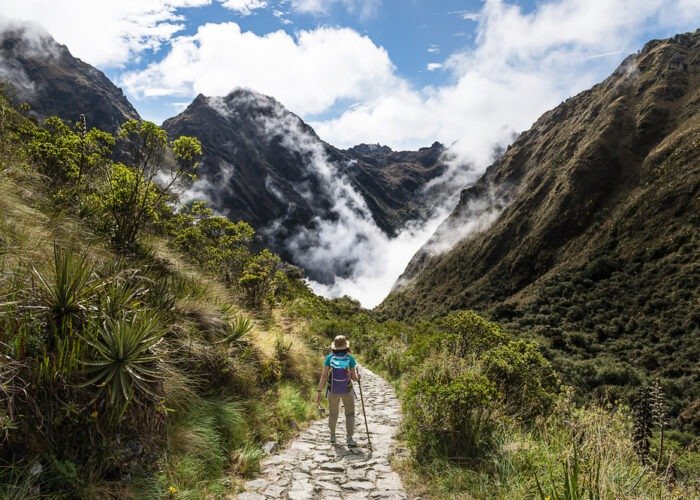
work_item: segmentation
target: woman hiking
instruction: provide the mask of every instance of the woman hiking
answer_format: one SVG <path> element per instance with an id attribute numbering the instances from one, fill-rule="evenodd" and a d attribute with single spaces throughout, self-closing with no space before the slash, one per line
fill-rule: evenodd
<path id="1" fill-rule="evenodd" d="M 321 377 L 317 393 L 317 405 L 321 406 L 321 393 L 325 389 L 329 404 L 329 415 L 330 443 L 336 443 L 336 426 L 339 413 L 339 407 L 341 399 L 345 410 L 347 445 L 354 448 L 358 443 L 353 439 L 355 411 L 354 394 L 351 383 L 351 379 L 359 382 L 359 375 L 356 370 L 356 360 L 349 354 L 350 346 L 345 336 L 336 336 L 331 346 L 332 353 L 325 358 Z"/>

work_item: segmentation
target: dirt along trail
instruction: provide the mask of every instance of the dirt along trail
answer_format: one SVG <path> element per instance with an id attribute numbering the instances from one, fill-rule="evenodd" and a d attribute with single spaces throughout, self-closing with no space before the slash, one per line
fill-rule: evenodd
<path id="1" fill-rule="evenodd" d="M 345 443 L 345 420 L 342 403 L 337 428 L 338 444 L 331 445 L 326 417 L 315 422 L 292 441 L 287 448 L 263 461 L 260 475 L 246 483 L 246 492 L 237 495 L 240 500 L 263 500 L 271 498 L 283 498 L 303 500 L 312 499 L 403 499 L 409 498 L 404 491 L 400 478 L 390 467 L 390 458 L 396 445 L 395 437 L 400 419 L 400 407 L 393 389 L 386 381 L 364 367 L 360 367 L 363 392 L 373 451 L 369 450 L 360 401 L 359 388 L 354 384 L 357 395 L 354 439 L 360 444 L 357 448 L 349 449 Z"/>

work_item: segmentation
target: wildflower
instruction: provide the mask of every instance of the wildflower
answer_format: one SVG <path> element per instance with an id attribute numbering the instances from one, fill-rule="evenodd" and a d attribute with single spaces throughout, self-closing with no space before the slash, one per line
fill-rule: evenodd
<path id="1" fill-rule="evenodd" d="M 89 415 L 93 418 L 95 418 L 99 415 L 98 414 L 97 410 L 95 410 Z"/>
<path id="2" fill-rule="evenodd" d="M 174 495 L 177 491 L 177 490 L 173 485 L 169 486 L 168 490 L 170 494 L 170 495 Z"/>

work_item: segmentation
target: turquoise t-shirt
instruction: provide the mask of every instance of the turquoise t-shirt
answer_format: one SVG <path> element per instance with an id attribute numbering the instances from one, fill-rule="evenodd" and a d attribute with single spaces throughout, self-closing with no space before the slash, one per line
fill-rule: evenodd
<path id="1" fill-rule="evenodd" d="M 352 355 L 347 354 L 346 356 L 349 358 L 349 367 L 352 369 L 356 367 L 356 361 Z M 330 367 L 331 359 L 333 355 L 334 354 L 330 354 L 325 358 L 324 365 L 325 366 L 326 366 Z M 336 357 L 341 357 L 343 356 L 336 355 Z"/>

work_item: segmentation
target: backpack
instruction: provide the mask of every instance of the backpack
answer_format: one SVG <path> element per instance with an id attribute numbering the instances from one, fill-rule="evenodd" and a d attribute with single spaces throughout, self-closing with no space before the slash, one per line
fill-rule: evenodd
<path id="1" fill-rule="evenodd" d="M 329 377 L 330 393 L 337 394 L 345 394 L 351 391 L 350 380 L 350 357 L 347 355 L 332 355 L 330 362 L 330 375 Z"/>

